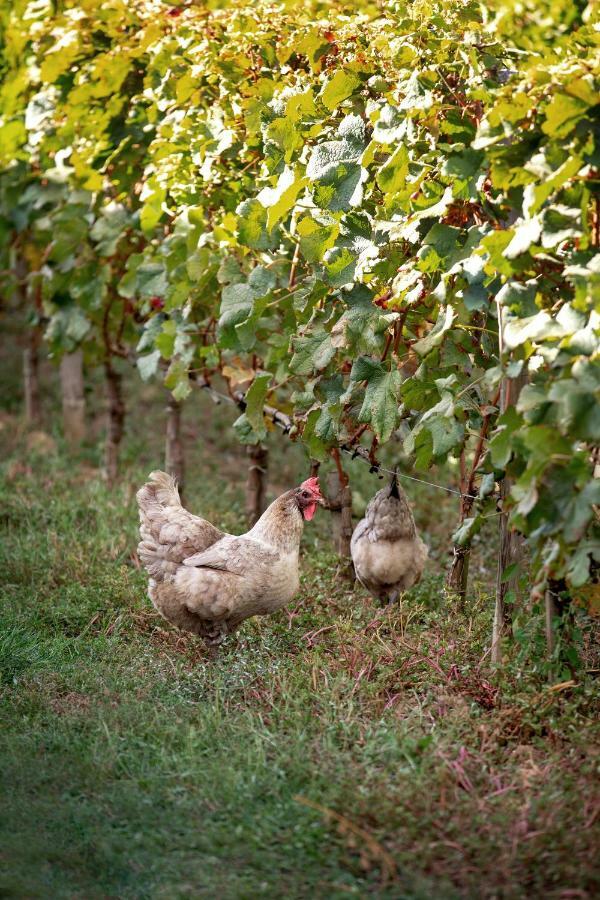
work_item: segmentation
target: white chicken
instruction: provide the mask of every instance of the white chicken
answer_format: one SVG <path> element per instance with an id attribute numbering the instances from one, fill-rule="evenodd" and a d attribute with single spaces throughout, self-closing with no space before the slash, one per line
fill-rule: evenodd
<path id="1" fill-rule="evenodd" d="M 298 487 L 283 494 L 272 503 L 249 532 L 239 536 L 223 533 L 207 521 L 182 508 L 175 480 L 163 472 L 153 472 L 137 494 L 140 516 L 139 558 L 149 574 L 149 596 L 157 610 L 177 627 L 198 634 L 209 644 L 217 644 L 249 617 L 271 613 L 288 603 L 299 588 L 299 548 L 304 522 L 312 519 L 318 503 L 322 502 L 317 478 L 309 478 Z"/>
<path id="2" fill-rule="evenodd" d="M 383 602 L 393 602 L 403 593 L 419 581 L 428 555 L 428 548 L 418 535 L 412 513 L 407 498 L 394 475 L 389 486 L 382 489 L 369 502 L 364 518 L 357 525 L 351 538 L 351 553 L 357 577 L 364 587 Z"/>

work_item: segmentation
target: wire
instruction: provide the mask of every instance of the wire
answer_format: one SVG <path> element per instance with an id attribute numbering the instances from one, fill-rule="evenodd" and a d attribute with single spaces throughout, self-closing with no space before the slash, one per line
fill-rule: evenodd
<path id="1" fill-rule="evenodd" d="M 358 458 L 370 466 L 370 471 L 374 473 L 382 472 L 419 483 L 464 498 L 473 500 L 477 499 L 477 495 L 464 493 L 459 490 L 422 479 L 400 472 L 388 469 L 377 463 L 373 463 L 370 459 L 358 451 L 362 450 L 367 454 L 366 448 L 352 448 L 341 446 L 340 450 L 354 458 Z M 245 401 L 241 396 L 237 399 L 219 392 L 206 382 L 198 382 L 200 387 L 208 391 L 216 405 L 222 401 L 245 409 Z M 291 423 L 284 421 L 278 417 L 285 415 L 276 411 L 277 415 L 271 416 L 273 422 L 283 429 L 285 433 L 289 432 Z"/>
<path id="2" fill-rule="evenodd" d="M 402 478 L 423 484 L 450 493 L 466 498 L 473 499 L 477 499 L 477 495 L 467 494 L 455 489 L 412 476 L 398 471 L 388 469 L 378 464 L 373 464 L 372 468 L 374 472 L 384 472 L 390 475 L 395 475 L 399 478 Z M 354 451 L 349 448 L 341 447 L 342 451 L 355 457 Z M 369 461 L 359 454 L 355 455 L 368 465 Z"/>

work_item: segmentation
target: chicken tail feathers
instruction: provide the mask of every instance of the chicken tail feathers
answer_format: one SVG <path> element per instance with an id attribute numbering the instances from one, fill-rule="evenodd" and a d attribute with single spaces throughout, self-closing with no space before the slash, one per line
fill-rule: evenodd
<path id="1" fill-rule="evenodd" d="M 391 478 L 390 483 L 389 496 L 396 499 L 400 499 L 398 479 L 397 468 L 395 468 Z"/>
<path id="2" fill-rule="evenodd" d="M 161 540 L 161 536 L 169 525 L 169 513 L 182 508 L 176 481 L 173 477 L 163 471 L 155 471 L 149 474 L 149 481 L 137 492 L 137 499 L 140 515 L 140 526 L 141 540 L 138 546 L 138 558 L 151 577 L 160 583 L 176 572 L 178 566 L 176 560 L 172 558 L 172 539 L 176 538 L 176 534 L 165 536 L 168 540 Z"/>
<path id="3" fill-rule="evenodd" d="M 176 480 L 171 476 L 164 472 L 160 471 L 155 471 L 149 474 L 149 481 L 137 492 L 137 502 L 140 509 L 140 513 L 148 512 L 157 507 L 163 509 L 166 507 L 181 507 L 181 503 Z"/>
<path id="4" fill-rule="evenodd" d="M 150 576 L 158 583 L 171 580 L 187 556 L 203 551 L 222 537 L 223 533 L 201 517 L 193 515 L 182 507 L 175 478 L 161 471 L 155 471 L 150 474 L 148 482 L 136 493 L 140 517 L 140 542 L 138 546 L 138 557 Z"/>

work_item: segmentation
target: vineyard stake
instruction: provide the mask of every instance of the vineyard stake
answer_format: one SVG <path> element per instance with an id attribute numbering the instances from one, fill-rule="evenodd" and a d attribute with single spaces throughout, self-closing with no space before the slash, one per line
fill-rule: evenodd
<path id="1" fill-rule="evenodd" d="M 63 354 L 60 364 L 60 379 L 62 399 L 63 424 L 64 434 L 67 441 L 72 447 L 84 441 L 86 432 L 83 363 L 83 353 L 80 347 L 72 353 Z"/>

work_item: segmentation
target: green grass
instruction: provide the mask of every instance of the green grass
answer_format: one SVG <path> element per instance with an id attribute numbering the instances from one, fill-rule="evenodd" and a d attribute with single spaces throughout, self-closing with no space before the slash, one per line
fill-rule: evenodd
<path id="1" fill-rule="evenodd" d="M 150 469 L 160 463 L 160 405 L 154 404 L 156 437 L 148 444 L 141 430 L 149 416 L 131 422 L 122 481 L 110 491 L 97 475 L 98 450 L 92 442 L 75 462 L 38 435 L 27 435 L 17 419 L 5 416 L 2 427 L 0 666 L 1 735 L 0 896 L 27 898 L 331 897 L 432 898 L 593 897 L 600 892 L 597 691 L 592 676 L 560 691 L 515 662 L 495 681 L 487 666 L 491 612 L 485 542 L 475 556 L 473 598 L 463 611 L 444 596 L 442 577 L 455 503 L 418 492 L 416 515 L 434 551 L 429 576 L 404 603 L 381 614 L 365 593 L 337 577 L 325 513 L 306 534 L 301 592 L 288 611 L 246 623 L 213 660 L 193 638 L 173 631 L 154 611 L 145 597 L 145 576 L 135 567 L 136 519 L 133 491 Z M 192 406 L 186 421 L 189 470 L 186 501 L 221 526 L 243 529 L 243 460 L 220 419 L 208 426 L 208 406 Z M 305 465 L 299 450 L 274 454 L 272 491 L 294 484 Z M 376 485 L 364 467 L 356 467 L 359 490 L 368 497 Z"/>

